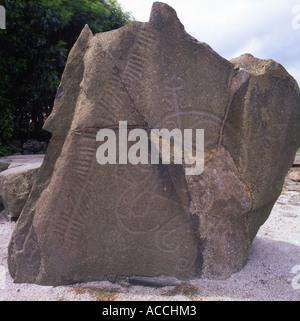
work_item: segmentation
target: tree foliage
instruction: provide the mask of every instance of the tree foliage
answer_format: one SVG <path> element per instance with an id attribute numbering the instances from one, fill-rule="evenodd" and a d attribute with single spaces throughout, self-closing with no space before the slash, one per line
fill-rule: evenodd
<path id="1" fill-rule="evenodd" d="M 121 27 L 130 20 L 130 14 L 122 11 L 117 1 L 113 0 L 5 0 L 0 3 L 6 10 L 6 29 L 0 31 L 0 152 L 5 150 L 3 146 L 8 144 L 9 140 L 13 138 L 24 140 L 29 138 L 44 139 L 45 134 L 41 129 L 44 118 L 48 116 L 51 111 L 56 91 L 66 60 L 69 51 L 75 42 L 86 22 L 94 33 L 107 31 Z"/>

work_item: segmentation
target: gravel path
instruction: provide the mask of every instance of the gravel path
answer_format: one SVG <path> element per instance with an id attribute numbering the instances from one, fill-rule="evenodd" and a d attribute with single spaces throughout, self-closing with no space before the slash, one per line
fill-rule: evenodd
<path id="1" fill-rule="evenodd" d="M 0 301 L 58 301 L 71 301 L 94 300 L 105 301 L 120 300 L 124 301 L 183 300 L 197 300 L 208 301 L 220 300 L 224 301 L 235 300 L 275 301 L 279 300 L 300 301 L 300 184 L 287 180 L 282 193 L 274 207 L 269 219 L 261 228 L 251 247 L 248 263 L 242 271 L 233 275 L 228 279 L 223 281 L 203 280 L 196 280 L 188 282 L 183 282 L 178 286 L 159 289 L 137 286 L 125 287 L 107 282 L 94 282 L 69 286 L 40 286 L 29 284 L 14 284 L 7 270 L 7 248 L 10 236 L 14 227 L 14 223 L 8 221 L 5 215 L 5 210 L 0 213 Z"/>

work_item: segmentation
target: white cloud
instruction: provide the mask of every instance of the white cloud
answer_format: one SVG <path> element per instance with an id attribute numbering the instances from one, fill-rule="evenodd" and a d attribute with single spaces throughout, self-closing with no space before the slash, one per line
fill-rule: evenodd
<path id="1" fill-rule="evenodd" d="M 179 18 L 185 26 L 186 31 L 199 40 L 206 42 L 221 55 L 227 59 L 230 59 L 244 53 L 248 52 L 259 58 L 266 59 L 272 59 L 282 64 L 297 80 L 300 84 L 300 29 L 293 28 L 298 18 L 298 11 L 294 8 L 300 5 L 300 0 L 210 0 L 166 0 L 165 2 L 174 8 L 177 12 Z M 119 0 L 124 9 L 131 12 L 136 19 L 142 21 L 148 21 L 153 1 L 151 0 Z"/>

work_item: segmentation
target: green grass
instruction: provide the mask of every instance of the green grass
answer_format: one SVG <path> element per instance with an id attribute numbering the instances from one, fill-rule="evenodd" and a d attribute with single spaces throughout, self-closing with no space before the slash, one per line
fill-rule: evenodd
<path id="1" fill-rule="evenodd" d="M 300 147 L 297 151 L 297 153 L 300 153 Z"/>

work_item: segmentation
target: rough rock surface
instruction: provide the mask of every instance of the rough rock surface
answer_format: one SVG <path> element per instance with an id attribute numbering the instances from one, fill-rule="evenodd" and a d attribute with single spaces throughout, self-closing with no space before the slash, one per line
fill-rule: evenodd
<path id="1" fill-rule="evenodd" d="M 93 35 L 86 25 L 71 52 L 57 94 L 54 108 L 44 127 L 53 134 L 44 161 L 30 196 L 22 212 L 10 241 L 8 263 L 10 273 L 16 282 L 31 282 L 41 284 L 60 284 L 116 278 L 120 276 L 153 277 L 164 275 L 181 279 L 206 278 L 226 278 L 243 267 L 247 260 L 250 245 L 261 225 L 267 218 L 282 188 L 285 175 L 293 162 L 295 153 L 300 144 L 300 99 L 299 86 L 283 67 L 273 61 L 260 60 L 246 54 L 230 62 L 222 58 L 206 44 L 197 41 L 186 33 L 174 10 L 165 4 L 155 2 L 149 23 L 133 22 L 115 31 Z M 205 129 L 205 170 L 199 176 L 185 176 L 184 165 L 99 165 L 96 161 L 96 134 L 100 128 L 109 128 L 117 131 L 120 120 L 127 120 L 129 128 Z"/>
<path id="2" fill-rule="evenodd" d="M 298 167 L 293 167 L 295 168 L 291 168 L 287 175 L 288 179 L 289 179 L 296 182 L 300 182 L 300 168 Z"/>
<path id="3" fill-rule="evenodd" d="M 43 161 L 43 155 L 39 156 L 16 156 L 4 157 L 0 158 L 0 162 L 3 170 L 0 174 L 0 203 L 3 203 L 4 206 L 13 218 L 18 218 L 28 198 L 30 192 L 38 173 L 40 167 Z"/>

